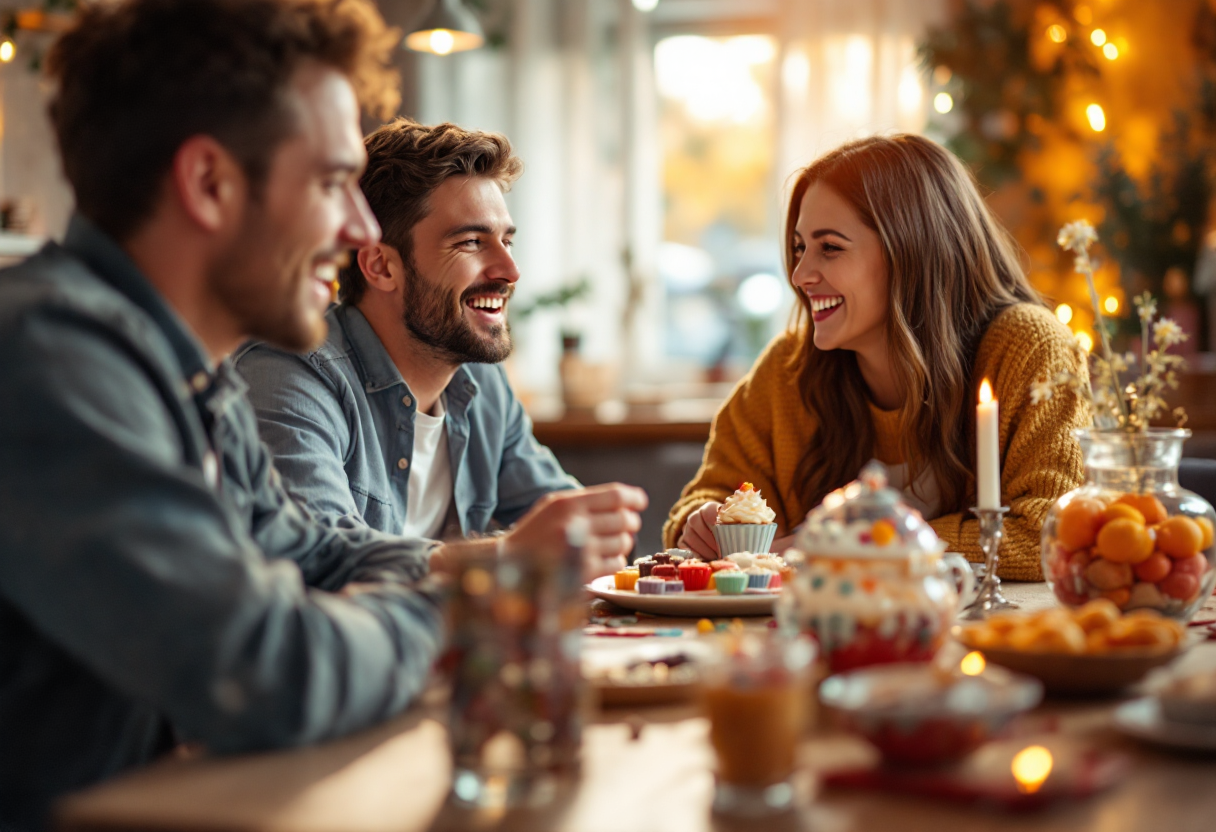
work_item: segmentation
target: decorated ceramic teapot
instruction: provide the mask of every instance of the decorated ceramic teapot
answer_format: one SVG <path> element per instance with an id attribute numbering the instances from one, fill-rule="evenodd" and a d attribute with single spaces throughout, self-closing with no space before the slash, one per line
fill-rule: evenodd
<path id="1" fill-rule="evenodd" d="M 917 511 L 904 503 L 899 492 L 887 486 L 886 468 L 879 462 L 870 462 L 855 482 L 829 494 L 809 514 L 784 558 L 798 569 L 791 592 L 784 593 L 780 615 L 818 638 L 822 654 L 834 672 L 879 663 L 929 660 L 940 646 L 958 611 L 975 597 L 975 580 L 968 562 L 958 553 L 946 553 L 946 545 Z"/>

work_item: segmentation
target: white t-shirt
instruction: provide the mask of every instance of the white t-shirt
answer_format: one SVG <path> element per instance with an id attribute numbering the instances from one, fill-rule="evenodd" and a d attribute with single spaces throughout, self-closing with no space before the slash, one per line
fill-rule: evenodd
<path id="1" fill-rule="evenodd" d="M 416 411 L 414 422 L 414 444 L 409 476 L 406 517 L 402 532 L 405 536 L 438 539 L 444 527 L 453 494 L 453 479 L 445 425 L 446 403 L 442 395 L 434 407 L 434 415 Z"/>

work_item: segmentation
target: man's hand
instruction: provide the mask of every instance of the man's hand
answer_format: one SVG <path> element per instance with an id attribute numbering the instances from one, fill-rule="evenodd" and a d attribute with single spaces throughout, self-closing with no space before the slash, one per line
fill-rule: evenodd
<path id="1" fill-rule="evenodd" d="M 616 483 L 582 489 L 553 492 L 543 497 L 502 537 L 447 543 L 437 548 L 431 557 L 430 566 L 432 572 L 452 572 L 465 557 L 483 557 L 496 547 L 534 557 L 560 557 L 566 550 L 566 528 L 575 517 L 586 517 L 589 527 L 589 536 L 586 544 L 584 571 L 587 580 L 617 571 L 625 566 L 625 557 L 633 546 L 633 536 L 641 527 L 640 513 L 648 504 L 647 495 L 641 488 Z"/>
<path id="2" fill-rule="evenodd" d="M 716 560 L 720 557 L 719 550 L 713 531 L 718 510 L 722 503 L 715 501 L 709 501 L 687 517 L 685 526 L 677 543 L 678 547 L 688 550 L 708 561 Z"/>
<path id="3" fill-rule="evenodd" d="M 648 497 L 642 489 L 614 482 L 584 489 L 553 492 L 540 499 L 532 508 L 505 536 L 503 544 L 506 549 L 544 556 L 560 556 L 566 549 L 566 528 L 576 516 L 586 517 L 589 524 L 589 535 L 585 549 L 585 572 L 588 580 L 624 568 L 626 556 L 633 548 L 633 536 L 641 527 L 640 513 L 648 504 Z"/>

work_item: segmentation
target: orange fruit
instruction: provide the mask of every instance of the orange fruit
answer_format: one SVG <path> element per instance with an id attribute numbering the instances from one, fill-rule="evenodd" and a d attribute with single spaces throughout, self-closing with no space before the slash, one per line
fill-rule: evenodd
<path id="1" fill-rule="evenodd" d="M 1088 565 L 1084 572 L 1085 579 L 1094 587 L 1100 590 L 1111 590 L 1130 585 L 1133 581 L 1133 574 L 1131 566 L 1125 563 L 1118 563 L 1102 558 L 1098 558 Z"/>
<path id="2" fill-rule="evenodd" d="M 1140 563 L 1151 556 L 1154 546 L 1153 539 L 1148 530 L 1144 525 L 1127 518 L 1116 518 L 1102 526 L 1097 536 L 1095 552 L 1107 560 L 1119 563 Z"/>
<path id="3" fill-rule="evenodd" d="M 1114 503 L 1107 507 L 1103 512 L 1101 521 L 1103 524 L 1111 520 L 1119 518 L 1131 519 L 1142 525 L 1147 525 L 1144 515 L 1137 509 L 1125 503 Z"/>
<path id="4" fill-rule="evenodd" d="M 1056 536 L 1058 541 L 1068 549 L 1074 551 L 1092 546 L 1102 524 L 1103 503 L 1090 498 L 1077 498 L 1068 503 L 1059 513 L 1056 523 Z"/>
<path id="5" fill-rule="evenodd" d="M 1150 583 L 1156 583 L 1169 574 L 1173 565 L 1171 559 L 1159 552 L 1154 552 L 1149 558 L 1133 567 L 1135 574 L 1139 580 Z"/>
<path id="6" fill-rule="evenodd" d="M 1157 548 L 1169 556 L 1176 558 L 1188 558 L 1198 554 L 1202 547 L 1203 530 L 1194 520 L 1184 516 L 1173 516 L 1161 523 L 1157 529 Z"/>
<path id="7" fill-rule="evenodd" d="M 1199 555 L 1188 558 L 1177 559 L 1173 563 L 1173 572 L 1180 574 L 1190 574 L 1198 577 L 1203 575 L 1208 570 L 1208 563 L 1205 557 Z"/>
<path id="8" fill-rule="evenodd" d="M 1144 516 L 1146 524 L 1153 525 L 1160 523 L 1166 519 L 1168 515 L 1164 506 L 1156 497 L 1150 494 L 1129 494 L 1121 495 L 1114 503 L 1118 504 L 1126 504 L 1138 510 Z"/>
<path id="9" fill-rule="evenodd" d="M 1201 550 L 1206 550 L 1211 547 L 1216 536 L 1212 521 L 1205 517 L 1192 518 L 1201 528 L 1203 535 L 1201 543 Z"/>
<path id="10" fill-rule="evenodd" d="M 1117 607 L 1121 608 L 1127 604 L 1131 596 L 1131 590 L 1127 587 L 1121 587 L 1116 589 L 1103 591 L 1101 597 L 1109 600 L 1114 603 Z"/>

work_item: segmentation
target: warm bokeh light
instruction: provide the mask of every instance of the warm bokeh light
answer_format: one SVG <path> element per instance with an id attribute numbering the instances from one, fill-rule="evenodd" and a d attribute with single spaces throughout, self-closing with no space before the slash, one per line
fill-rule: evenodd
<path id="1" fill-rule="evenodd" d="M 1102 47 L 1103 55 L 1109 60 L 1116 60 L 1119 56 L 1119 48 L 1113 43 L 1108 42 Z"/>
<path id="2" fill-rule="evenodd" d="M 1105 130 L 1106 124 L 1106 117 L 1103 109 L 1098 103 L 1092 103 L 1086 107 L 1086 114 L 1090 127 L 1096 132 L 1101 132 Z"/>
<path id="3" fill-rule="evenodd" d="M 659 0 L 632 0 L 633 6 L 638 10 L 644 13 L 652 12 L 657 7 Z"/>
<path id="4" fill-rule="evenodd" d="M 1091 31 L 1090 39 L 1093 44 L 1100 47 L 1104 45 L 1107 41 L 1107 34 L 1103 29 L 1098 28 Z"/>
<path id="5" fill-rule="evenodd" d="M 992 401 L 993 397 L 991 385 L 988 379 L 984 378 L 980 386 L 979 391 L 978 399 L 980 403 L 988 403 Z"/>
<path id="6" fill-rule="evenodd" d="M 1092 23 L 1093 19 L 1092 11 L 1090 7 L 1086 5 L 1078 5 L 1074 10 L 1074 19 L 1082 25 L 1088 25 Z"/>
<path id="7" fill-rule="evenodd" d="M 1089 334 L 1083 331 L 1078 331 L 1075 334 L 1077 340 L 1085 352 L 1088 353 L 1092 351 L 1093 345 L 1093 339 Z"/>
<path id="8" fill-rule="evenodd" d="M 13 41 L 7 39 L 0 43 L 0 62 L 8 63 L 12 61 L 15 56 L 16 49 Z"/>
<path id="9" fill-rule="evenodd" d="M 1053 24 L 1047 28 L 1047 37 L 1052 41 L 1056 43 L 1063 43 L 1067 38 L 1067 33 L 1064 27 L 1058 24 Z"/>
<path id="10" fill-rule="evenodd" d="M 760 79 L 776 57 L 775 43 L 770 37 L 749 35 L 718 39 L 689 35 L 681 35 L 660 40 L 655 49 L 656 80 L 660 94 L 666 98 L 680 101 L 693 119 L 702 123 L 720 122 L 747 123 L 763 115 L 768 104 Z"/>
<path id="11" fill-rule="evenodd" d="M 1104 310 L 1109 314 L 1114 314 L 1118 312 L 1120 304 L 1118 298 L 1114 296 L 1108 296 L 1103 303 Z"/>
<path id="12" fill-rule="evenodd" d="M 960 663 L 960 670 L 964 675 L 973 676 L 981 675 L 986 667 L 986 661 L 981 653 L 977 651 L 972 651 L 965 655 Z"/>
<path id="13" fill-rule="evenodd" d="M 1073 319 L 1073 310 L 1071 306 L 1065 303 L 1060 303 L 1055 310 L 1055 314 L 1058 320 L 1063 324 L 1067 325 Z"/>
<path id="14" fill-rule="evenodd" d="M 943 114 L 949 113 L 953 109 L 954 101 L 951 95 L 945 92 L 940 92 L 934 98 L 934 108 L 938 113 Z"/>
<path id="15" fill-rule="evenodd" d="M 1027 794 L 1032 794 L 1038 791 L 1049 776 L 1053 767 L 1053 758 L 1049 750 L 1042 746 L 1031 746 L 1024 749 L 1014 756 L 1012 761 L 1011 770 L 1020 792 Z"/>
<path id="16" fill-rule="evenodd" d="M 435 54 L 442 55 L 446 55 L 450 53 L 454 45 L 455 40 L 451 32 L 445 29 L 436 29 L 430 33 L 430 45 L 431 49 Z"/>
<path id="17" fill-rule="evenodd" d="M 934 82 L 940 86 L 944 85 L 950 81 L 953 75 L 949 67 L 944 65 L 939 65 L 934 68 L 933 75 Z"/>

